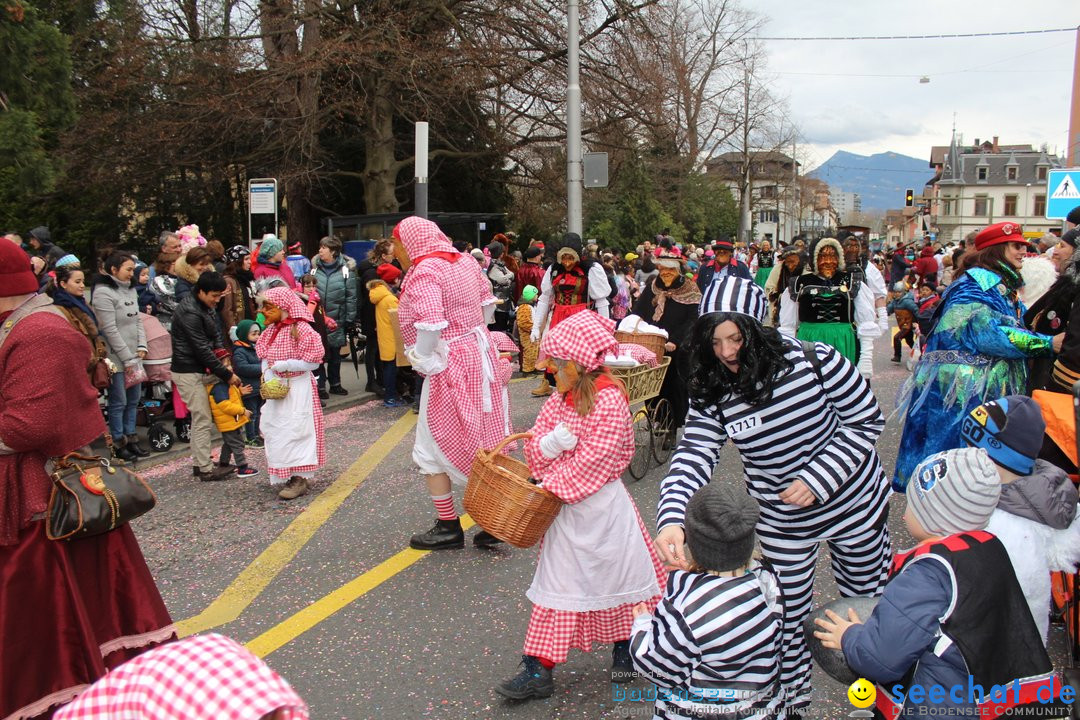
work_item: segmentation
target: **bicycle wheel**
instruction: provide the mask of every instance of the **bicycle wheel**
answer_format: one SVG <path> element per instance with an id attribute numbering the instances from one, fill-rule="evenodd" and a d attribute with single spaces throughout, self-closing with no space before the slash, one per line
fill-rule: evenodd
<path id="1" fill-rule="evenodd" d="M 651 414 L 653 435 L 652 456 L 659 465 L 664 465 L 670 457 L 674 447 L 675 433 L 671 404 L 666 399 L 660 398 L 652 405 Z"/>
<path id="2" fill-rule="evenodd" d="M 633 416 L 634 442 L 634 453 L 628 468 L 630 476 L 636 480 L 640 480 L 647 474 L 651 460 L 653 435 L 652 422 L 648 411 L 644 408 L 640 408 Z"/>

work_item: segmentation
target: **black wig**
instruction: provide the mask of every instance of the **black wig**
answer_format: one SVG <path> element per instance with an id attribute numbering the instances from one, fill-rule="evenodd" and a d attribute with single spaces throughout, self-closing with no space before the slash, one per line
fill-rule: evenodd
<path id="1" fill-rule="evenodd" d="M 776 381 L 793 368 L 793 363 L 785 357 L 789 345 L 776 329 L 763 326 L 753 318 L 739 313 L 709 313 L 698 318 L 692 328 L 689 348 L 690 362 L 690 375 L 689 388 L 691 405 L 698 410 L 703 410 L 732 395 L 750 405 L 758 405 L 770 401 Z M 735 323 L 743 337 L 743 344 L 739 354 L 739 371 L 732 374 L 717 357 L 713 348 L 713 338 L 716 327 L 729 320 Z"/>

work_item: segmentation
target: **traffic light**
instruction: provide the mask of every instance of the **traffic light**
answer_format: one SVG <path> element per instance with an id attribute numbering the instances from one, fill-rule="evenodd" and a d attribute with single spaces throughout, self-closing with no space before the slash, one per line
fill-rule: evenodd
<path id="1" fill-rule="evenodd" d="M 913 189 L 906 189 L 905 194 L 905 206 L 910 207 L 914 206 L 914 193 Z"/>

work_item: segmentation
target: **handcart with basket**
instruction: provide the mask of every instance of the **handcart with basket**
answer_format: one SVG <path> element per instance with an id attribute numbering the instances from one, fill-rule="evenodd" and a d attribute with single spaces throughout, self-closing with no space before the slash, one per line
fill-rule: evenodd
<path id="1" fill-rule="evenodd" d="M 641 332 L 635 328 L 631 331 L 615 331 L 615 337 L 618 342 L 639 345 L 654 353 L 658 361 L 657 366 L 641 365 L 634 367 L 609 367 L 612 375 L 622 381 L 626 389 L 633 419 L 635 443 L 635 451 L 628 468 L 629 475 L 635 480 L 641 480 L 648 472 L 653 461 L 662 466 L 669 458 L 672 450 L 671 435 L 674 427 L 672 407 L 668 400 L 658 397 L 671 361 L 665 354 L 666 336 L 655 333 Z"/>

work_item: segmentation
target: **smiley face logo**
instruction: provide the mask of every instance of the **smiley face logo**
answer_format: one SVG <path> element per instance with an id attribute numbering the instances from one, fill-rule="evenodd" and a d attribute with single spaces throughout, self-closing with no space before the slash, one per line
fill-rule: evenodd
<path id="1" fill-rule="evenodd" d="M 860 678 L 849 686 L 848 693 L 848 698 L 852 705 L 857 708 L 864 709 L 873 705 L 876 699 L 876 689 L 873 683 L 863 678 Z"/>

